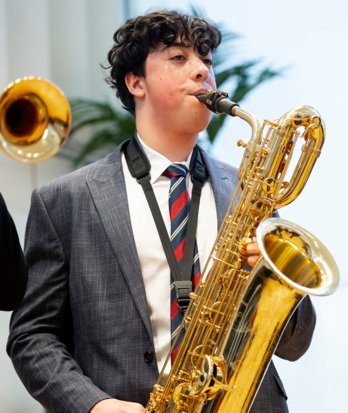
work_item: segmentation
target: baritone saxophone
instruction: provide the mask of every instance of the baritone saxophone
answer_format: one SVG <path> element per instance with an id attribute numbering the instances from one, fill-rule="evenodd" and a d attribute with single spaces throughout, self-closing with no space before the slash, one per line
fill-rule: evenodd
<path id="1" fill-rule="evenodd" d="M 145 410 L 149 413 L 245 413 L 249 411 L 283 331 L 292 314 L 306 295 L 325 296 L 335 291 L 339 280 L 338 270 L 332 255 L 320 241 L 302 227 L 280 218 L 271 218 L 276 210 L 292 202 L 301 192 L 320 153 L 324 140 L 324 124 L 318 112 L 310 106 L 304 106 L 293 109 L 276 121 L 264 121 L 261 126 L 255 117 L 227 98 L 227 94 L 215 90 L 197 98 L 215 113 L 225 113 L 242 118 L 251 126 L 252 134 L 249 143 L 238 142 L 245 149 L 240 168 L 239 182 L 203 272 L 201 281 L 195 292 L 191 294 L 191 301 L 180 329 L 185 329 L 185 336 L 167 378 L 164 371 L 170 360 L 170 354 L 155 386 Z M 255 268 L 251 270 L 247 266 L 246 244 L 256 237 L 262 254 Z M 296 145 L 302 142 L 301 153 L 289 180 L 286 176 Z"/>

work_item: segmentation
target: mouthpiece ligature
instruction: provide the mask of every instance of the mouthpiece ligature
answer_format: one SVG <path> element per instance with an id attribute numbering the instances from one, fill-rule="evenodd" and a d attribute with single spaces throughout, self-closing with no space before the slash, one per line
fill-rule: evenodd
<path id="1" fill-rule="evenodd" d="M 234 116 L 233 109 L 235 107 L 239 107 L 239 105 L 228 98 L 228 94 L 225 92 L 217 90 L 215 91 L 211 90 L 206 94 L 202 95 L 198 95 L 197 98 L 200 102 L 204 103 L 213 113 L 220 114 L 225 113 Z"/>

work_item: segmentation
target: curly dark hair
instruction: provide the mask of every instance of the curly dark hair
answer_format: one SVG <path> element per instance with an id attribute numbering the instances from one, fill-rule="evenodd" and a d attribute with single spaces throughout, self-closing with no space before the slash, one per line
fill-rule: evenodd
<path id="1" fill-rule="evenodd" d="M 202 56 L 206 56 L 210 52 L 214 52 L 221 42 L 221 34 L 217 27 L 214 26 L 204 19 L 182 14 L 176 11 L 156 11 L 148 14 L 127 20 L 115 33 L 113 37 L 114 41 L 114 45 L 108 53 L 107 57 L 109 64 L 105 69 L 110 69 L 110 75 L 105 80 L 116 90 L 116 94 L 120 99 L 126 109 L 134 114 L 135 112 L 135 104 L 133 96 L 129 91 L 125 83 L 125 75 L 130 72 L 140 76 L 145 76 L 145 61 L 148 55 L 156 48 L 160 42 L 168 46 L 174 43 L 179 39 L 184 46 L 193 46 Z"/>

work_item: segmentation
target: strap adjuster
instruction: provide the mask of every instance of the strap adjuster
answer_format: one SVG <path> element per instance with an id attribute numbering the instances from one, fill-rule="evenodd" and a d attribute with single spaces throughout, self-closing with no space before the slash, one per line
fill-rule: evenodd
<path id="1" fill-rule="evenodd" d="M 180 309 L 184 314 L 190 302 L 190 294 L 192 291 L 192 281 L 174 281 L 173 283 L 176 291 L 177 301 L 179 309 Z"/>

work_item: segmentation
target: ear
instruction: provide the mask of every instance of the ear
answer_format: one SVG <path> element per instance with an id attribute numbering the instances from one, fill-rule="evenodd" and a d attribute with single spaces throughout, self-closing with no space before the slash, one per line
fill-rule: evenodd
<path id="1" fill-rule="evenodd" d="M 125 83 L 129 91 L 134 97 L 141 98 L 143 97 L 145 93 L 144 89 L 143 78 L 142 76 L 136 75 L 132 72 L 128 72 L 125 76 Z"/>

